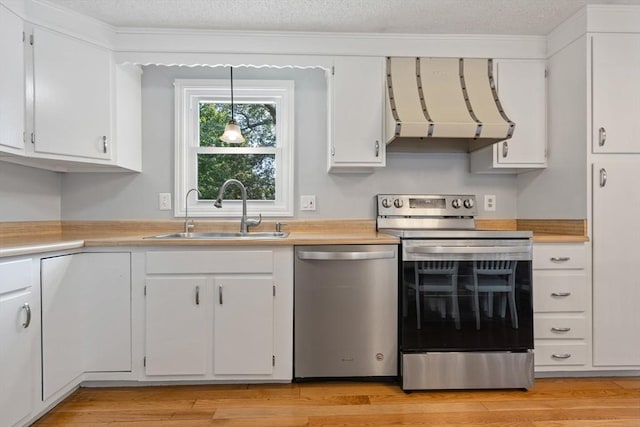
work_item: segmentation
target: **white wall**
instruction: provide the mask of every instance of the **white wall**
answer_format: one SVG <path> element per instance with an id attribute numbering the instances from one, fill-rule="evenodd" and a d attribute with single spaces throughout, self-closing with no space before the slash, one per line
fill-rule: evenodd
<path id="1" fill-rule="evenodd" d="M 387 167 L 371 174 L 326 174 L 327 131 L 326 126 L 326 81 L 322 70 L 234 68 L 234 79 L 295 79 L 295 184 L 296 204 L 295 217 L 300 218 L 375 218 L 373 196 L 380 192 L 448 193 L 497 194 L 497 210 L 491 217 L 502 218 L 516 218 L 516 177 L 509 176 L 472 175 L 468 173 L 468 154 L 388 154 Z M 149 219 L 172 219 L 173 211 L 158 211 L 158 192 L 173 192 L 174 78 L 228 78 L 227 70 L 203 67 L 177 67 L 149 66 L 144 69 L 142 84 L 143 144 L 143 171 L 139 174 L 65 174 L 62 179 L 62 219 L 69 220 Z M 298 201 L 301 194 L 315 194 L 317 198 L 317 212 L 300 212 Z M 480 217 L 490 217 L 481 213 Z"/>
<path id="2" fill-rule="evenodd" d="M 549 58 L 548 95 L 548 147 L 548 167 L 543 170 L 519 175 L 517 183 L 518 196 L 517 209 L 519 218 L 553 219 L 580 219 L 587 218 L 587 127 L 587 80 L 586 37 L 582 36 Z"/>
<path id="3" fill-rule="evenodd" d="M 9 163 L 0 162 L 0 221 L 44 221 L 61 219 L 61 184 L 60 173 L 47 171 Z"/>

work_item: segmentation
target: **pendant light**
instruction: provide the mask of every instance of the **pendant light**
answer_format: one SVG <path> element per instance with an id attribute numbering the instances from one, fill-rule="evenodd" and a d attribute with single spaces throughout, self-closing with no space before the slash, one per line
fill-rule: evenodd
<path id="1" fill-rule="evenodd" d="M 245 142 L 245 139 L 242 134 L 240 128 L 236 123 L 234 119 L 234 103 L 233 80 L 233 67 L 230 67 L 231 108 L 231 118 L 229 122 L 226 126 L 223 134 L 220 138 L 221 141 L 231 144 L 240 144 Z"/>

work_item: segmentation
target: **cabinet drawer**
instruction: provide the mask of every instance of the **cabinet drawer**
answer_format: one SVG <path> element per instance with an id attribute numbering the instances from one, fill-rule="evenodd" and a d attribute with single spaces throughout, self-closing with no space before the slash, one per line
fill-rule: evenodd
<path id="1" fill-rule="evenodd" d="M 231 273 L 273 273 L 273 252 L 269 250 L 235 251 L 169 251 L 147 252 L 146 259 L 146 272 L 152 274 L 191 273 L 195 274 L 212 273 L 220 274 Z"/>
<path id="2" fill-rule="evenodd" d="M 577 244 L 561 243 L 542 244 L 538 243 L 533 245 L 533 269 L 584 269 L 586 265 L 586 250 L 585 245 L 581 243 Z"/>
<path id="3" fill-rule="evenodd" d="M 587 322 L 585 316 L 572 316 L 574 317 L 556 315 L 558 316 L 543 317 L 543 315 L 534 315 L 534 337 L 537 339 L 582 339 L 586 338 L 587 328 Z"/>
<path id="4" fill-rule="evenodd" d="M 535 341 L 535 366 L 585 365 L 587 361 L 587 346 L 585 342 L 573 343 L 563 343 L 561 344 Z"/>
<path id="5" fill-rule="evenodd" d="M 533 295 L 535 312 L 578 312 L 585 311 L 588 291 L 586 284 L 586 278 L 583 272 L 564 272 L 534 271 L 533 276 L 533 284 L 534 288 Z"/>
<path id="6" fill-rule="evenodd" d="M 22 259 L 24 260 L 9 261 L 0 263 L 0 294 L 11 292 L 17 290 L 24 289 L 32 286 L 31 273 L 31 267 L 32 263 L 31 259 Z"/>

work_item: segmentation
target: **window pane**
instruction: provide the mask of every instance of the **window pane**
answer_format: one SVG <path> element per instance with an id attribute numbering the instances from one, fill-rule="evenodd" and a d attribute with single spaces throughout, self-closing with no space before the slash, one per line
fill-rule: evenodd
<path id="1" fill-rule="evenodd" d="M 248 200 L 275 200 L 275 154 L 198 154 L 198 187 L 204 199 L 214 200 L 217 196 L 219 189 L 226 179 L 234 178 L 242 182 L 246 187 Z M 241 200 L 241 194 L 238 186 L 232 185 L 226 188 L 224 200 Z"/>
<path id="2" fill-rule="evenodd" d="M 274 147 L 276 143 L 276 107 L 274 103 L 254 104 L 240 104 L 234 103 L 234 118 L 246 140 L 245 144 L 226 144 L 219 139 L 231 117 L 231 104 L 200 101 L 200 124 L 200 146 L 218 147 L 233 146 L 264 147 Z"/>

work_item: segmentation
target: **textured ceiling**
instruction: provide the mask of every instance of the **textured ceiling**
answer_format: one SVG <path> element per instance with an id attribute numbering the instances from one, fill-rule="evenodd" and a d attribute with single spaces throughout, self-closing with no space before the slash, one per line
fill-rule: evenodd
<path id="1" fill-rule="evenodd" d="M 358 32 L 424 34 L 485 34 L 546 35 L 563 21 L 587 4 L 627 4 L 640 5 L 640 0 L 46 0 L 50 2 L 118 27 L 146 27 L 260 31 Z"/>

